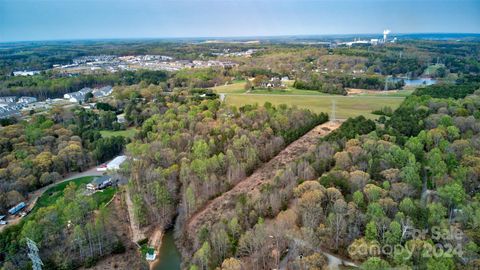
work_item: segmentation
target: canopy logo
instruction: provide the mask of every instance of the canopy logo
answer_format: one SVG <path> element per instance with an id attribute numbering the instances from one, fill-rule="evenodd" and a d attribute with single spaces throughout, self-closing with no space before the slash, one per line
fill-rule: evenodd
<path id="1" fill-rule="evenodd" d="M 398 244 L 392 245 L 387 243 L 383 244 L 377 241 L 366 241 L 349 246 L 348 251 L 351 257 L 354 256 L 366 257 L 371 256 L 388 256 L 401 255 L 405 260 L 409 260 L 413 256 L 417 257 L 430 258 L 452 257 L 453 256 L 463 257 L 463 248 L 462 241 L 464 238 L 464 234 L 460 229 L 453 227 L 447 228 L 433 227 L 430 229 L 409 229 L 402 239 L 404 244 Z"/>

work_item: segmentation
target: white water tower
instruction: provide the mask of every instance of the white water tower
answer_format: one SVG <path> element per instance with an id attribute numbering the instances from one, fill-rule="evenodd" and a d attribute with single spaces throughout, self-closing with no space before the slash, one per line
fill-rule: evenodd
<path id="1" fill-rule="evenodd" d="M 383 42 L 386 43 L 387 41 L 388 34 L 391 32 L 389 29 L 385 29 L 383 32 Z"/>

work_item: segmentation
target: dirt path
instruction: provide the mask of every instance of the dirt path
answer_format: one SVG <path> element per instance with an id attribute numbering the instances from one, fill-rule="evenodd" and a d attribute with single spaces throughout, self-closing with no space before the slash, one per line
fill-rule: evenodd
<path id="1" fill-rule="evenodd" d="M 131 240 L 136 243 L 140 240 L 145 239 L 145 235 L 144 234 L 140 228 L 139 224 L 136 222 L 133 211 L 133 203 L 130 197 L 128 190 L 125 193 L 125 200 L 127 207 L 130 224 L 131 232 Z"/>
<path id="2" fill-rule="evenodd" d="M 144 259 L 138 251 L 138 246 L 130 240 L 131 236 L 128 213 L 124 198 L 125 191 L 122 190 L 117 193 L 117 194 L 110 205 L 107 206 L 109 210 L 110 218 L 109 228 L 119 239 L 125 247 L 125 252 L 120 254 L 112 254 L 100 259 L 92 268 L 80 268 L 81 270 L 85 269 L 98 270 L 129 269 L 146 269 L 147 265 Z"/>
<path id="3" fill-rule="evenodd" d="M 319 138 L 323 137 L 340 126 L 342 122 L 336 121 L 330 121 L 314 128 L 300 138 L 289 145 L 276 156 L 268 162 L 264 164 L 250 176 L 241 181 L 230 190 L 210 201 L 200 210 L 191 217 L 187 224 L 186 229 L 189 236 L 195 236 L 201 226 L 210 222 L 218 220 L 222 215 L 221 213 L 230 209 L 235 203 L 235 198 L 240 194 L 251 192 L 263 183 L 271 179 L 274 175 L 277 169 L 283 167 L 314 148 Z"/>

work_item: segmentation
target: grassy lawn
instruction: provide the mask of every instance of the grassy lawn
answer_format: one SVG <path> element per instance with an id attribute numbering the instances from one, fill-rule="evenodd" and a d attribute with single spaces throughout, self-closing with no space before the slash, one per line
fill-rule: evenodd
<path id="1" fill-rule="evenodd" d="M 32 212 L 36 211 L 40 208 L 49 206 L 55 204 L 57 200 L 63 197 L 63 192 L 67 185 L 71 183 L 75 183 L 78 191 L 81 188 L 85 188 L 84 184 L 85 185 L 93 180 L 94 176 L 87 176 L 74 179 L 64 182 L 58 184 L 50 188 L 43 193 L 41 197 L 39 197 L 34 208 Z M 113 196 L 116 193 L 117 189 L 112 187 L 103 190 L 103 192 L 97 192 L 92 195 L 96 202 L 98 202 L 98 205 L 108 202 Z"/>
<path id="2" fill-rule="evenodd" d="M 253 95 L 258 94 L 265 95 L 263 94 L 280 95 L 309 95 L 328 96 L 332 95 L 313 90 L 304 90 L 293 88 L 293 82 L 287 82 L 287 87 L 284 89 L 257 89 L 246 93 L 246 90 L 244 88 L 245 81 L 238 81 L 231 84 L 214 87 L 212 88 L 216 93 L 235 94 L 244 94 L 244 93 Z M 356 96 L 368 96 L 391 97 L 405 97 L 409 95 L 413 92 L 414 88 L 406 90 L 385 92 L 357 94 Z"/>
<path id="3" fill-rule="evenodd" d="M 217 93 L 242 93 L 246 91 L 244 89 L 245 81 L 238 81 L 228 85 L 223 85 L 211 88 Z"/>
<path id="4" fill-rule="evenodd" d="M 326 112 L 331 114 L 332 106 L 332 101 L 336 100 L 336 118 L 343 119 L 360 115 L 363 115 L 368 118 L 375 118 L 379 117 L 370 113 L 374 110 L 379 109 L 385 106 L 389 106 L 393 109 L 397 108 L 404 98 L 400 97 L 384 96 L 339 96 L 325 95 L 311 96 L 313 95 L 297 96 L 267 95 L 242 94 L 229 94 L 226 98 L 226 103 L 239 107 L 248 104 L 257 103 L 262 106 L 265 102 L 269 102 L 275 105 L 283 104 L 294 105 L 300 108 L 306 108 L 318 113 L 321 112 Z"/>
<path id="5" fill-rule="evenodd" d="M 54 204 L 59 198 L 63 196 L 63 191 L 66 187 L 68 184 L 72 183 L 72 182 L 76 184 L 78 189 L 82 184 L 86 184 L 92 181 L 93 177 L 94 176 L 85 176 L 87 177 L 82 177 L 74 179 L 64 182 L 58 184 L 50 188 L 43 193 L 41 197 L 39 197 L 37 201 L 34 209 L 35 209 L 48 206 Z"/>
<path id="6" fill-rule="evenodd" d="M 128 138 L 133 138 L 136 132 L 137 131 L 133 128 L 129 128 L 131 129 L 115 131 L 108 130 L 104 130 L 100 131 L 101 135 L 105 138 L 115 136 L 122 136 Z"/>
<path id="7" fill-rule="evenodd" d="M 262 106 L 267 101 L 275 105 L 283 104 L 292 105 L 302 108 L 306 108 L 318 113 L 325 112 L 331 114 L 332 106 L 332 101 L 336 100 L 336 117 L 340 119 L 362 115 L 369 118 L 377 118 L 378 116 L 371 114 L 372 111 L 379 109 L 385 106 L 389 106 L 393 109 L 397 108 L 404 98 L 412 93 L 413 89 L 398 91 L 371 93 L 367 93 L 349 96 L 331 95 L 312 90 L 301 90 L 293 88 L 289 82 L 287 89 L 268 90 L 264 89 L 254 90 L 248 93 L 244 90 L 245 81 L 237 81 L 232 84 L 220 86 L 212 88 L 216 93 L 226 93 L 226 103 L 231 105 L 240 106 L 257 103 Z"/>
<path id="8" fill-rule="evenodd" d="M 269 89 L 271 90 L 266 89 L 262 89 L 254 90 L 248 93 L 249 94 L 265 94 L 286 95 L 317 95 L 324 96 L 329 94 L 327 94 L 313 90 L 301 90 L 289 87 L 285 89 Z"/>

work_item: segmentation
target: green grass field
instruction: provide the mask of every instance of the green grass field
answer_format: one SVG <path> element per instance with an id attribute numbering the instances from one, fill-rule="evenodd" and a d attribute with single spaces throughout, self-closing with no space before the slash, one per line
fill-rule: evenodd
<path id="1" fill-rule="evenodd" d="M 94 176 L 87 176 L 74 179 L 60 183 L 50 188 L 43 193 L 38 199 L 32 213 L 36 211 L 40 208 L 49 206 L 55 204 L 57 200 L 63 197 L 63 192 L 67 185 L 71 183 L 76 183 L 76 189 L 85 188 L 84 184 L 85 185 L 89 183 L 93 180 Z M 103 190 L 103 192 L 97 192 L 92 195 L 98 205 L 108 202 L 113 196 L 116 193 L 117 189 L 113 187 L 110 187 Z"/>
<path id="2" fill-rule="evenodd" d="M 225 103 L 239 107 L 244 105 L 257 103 L 262 106 L 266 101 L 278 106 L 280 104 L 294 105 L 301 108 L 306 108 L 318 113 L 323 111 L 331 114 L 333 99 L 336 103 L 336 118 L 343 119 L 360 115 L 370 118 L 376 118 L 379 117 L 370 113 L 373 111 L 379 109 L 385 106 L 389 106 L 393 109 L 398 107 L 405 97 L 411 94 L 413 90 L 408 90 L 373 93 L 367 93 L 349 96 L 331 95 L 312 90 L 301 90 L 293 88 L 290 83 L 286 89 L 278 90 L 254 90 L 247 93 L 244 87 L 245 81 L 238 81 L 231 84 L 211 88 L 217 93 L 222 93 L 226 94 Z"/>
<path id="3" fill-rule="evenodd" d="M 243 81 L 239 81 L 232 83 L 233 84 L 219 86 L 211 88 L 217 93 L 241 93 L 245 92 L 244 88 L 245 82 Z"/>
<path id="4" fill-rule="evenodd" d="M 365 96 L 343 96 L 321 95 L 316 96 L 308 95 L 303 96 L 299 95 L 293 96 L 249 94 L 228 94 L 225 100 L 227 104 L 234 105 L 238 107 L 248 104 L 256 104 L 262 105 L 266 102 L 269 102 L 275 105 L 284 104 L 301 108 L 307 108 L 317 113 L 324 112 L 331 114 L 333 101 L 335 100 L 336 104 L 336 119 L 343 119 L 360 115 L 363 115 L 368 118 L 375 118 L 379 117 L 370 113 L 374 110 L 380 109 L 385 106 L 389 106 L 393 109 L 397 108 L 403 100 L 403 97 L 397 97 Z"/>
<path id="5" fill-rule="evenodd" d="M 131 128 L 131 129 L 115 131 L 108 130 L 104 130 L 100 131 L 101 135 L 105 138 L 115 136 L 122 136 L 128 138 L 133 138 L 136 132 L 137 131 L 133 128 Z"/>

